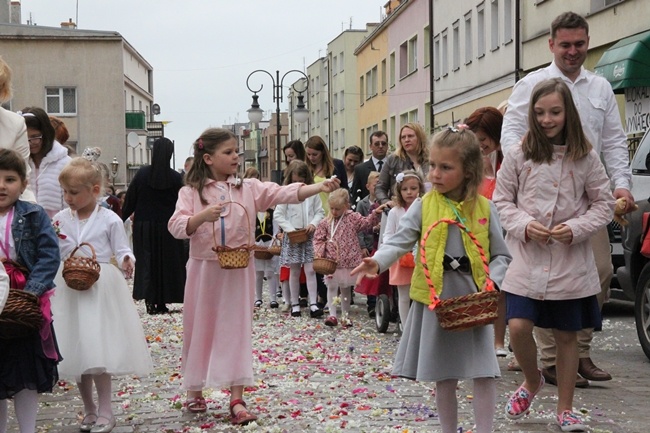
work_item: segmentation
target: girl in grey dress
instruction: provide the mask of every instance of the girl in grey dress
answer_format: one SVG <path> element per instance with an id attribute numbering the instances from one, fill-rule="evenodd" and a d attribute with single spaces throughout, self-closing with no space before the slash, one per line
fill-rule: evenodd
<path id="1" fill-rule="evenodd" d="M 429 309 L 431 289 L 425 281 L 419 251 L 410 292 L 412 303 L 396 356 L 393 374 L 411 379 L 436 382 L 436 403 L 443 433 L 456 433 L 458 424 L 456 390 L 459 379 L 472 379 L 474 387 L 474 413 L 477 433 L 492 433 L 496 399 L 496 379 L 500 374 L 493 343 L 494 335 L 492 324 L 463 331 L 445 331 L 440 326 L 435 312 Z M 366 258 L 361 265 L 353 270 L 353 274 L 374 275 L 385 270 L 425 235 L 433 223 L 442 219 L 449 219 L 461 222 L 473 233 L 484 249 L 489 261 L 490 276 L 496 287 L 500 285 L 511 257 L 507 250 L 496 210 L 491 202 L 478 194 L 483 172 L 481 151 L 475 135 L 465 128 L 451 128 L 434 136 L 429 159 L 430 169 L 428 177 L 434 189 L 412 204 L 401 221 L 398 231 L 370 258 Z M 438 224 L 429 234 L 425 242 L 426 261 L 439 297 L 443 300 L 476 292 L 485 283 L 485 274 L 476 248 L 465 232 L 454 225 Z M 454 259 L 462 265 L 454 269 L 448 264 Z"/>

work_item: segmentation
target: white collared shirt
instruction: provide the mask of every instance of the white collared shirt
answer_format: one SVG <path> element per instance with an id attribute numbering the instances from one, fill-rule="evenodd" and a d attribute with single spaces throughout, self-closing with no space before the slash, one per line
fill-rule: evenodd
<path id="1" fill-rule="evenodd" d="M 528 128 L 528 108 L 533 88 L 541 81 L 552 78 L 562 78 L 570 90 L 579 113 L 585 134 L 595 150 L 602 158 L 615 188 L 631 189 L 631 172 L 629 166 L 629 156 L 626 137 L 620 119 L 619 110 L 610 84 L 606 79 L 582 68 L 579 77 L 573 82 L 562 73 L 554 62 L 547 67 L 533 72 L 517 82 L 508 101 L 508 106 L 502 126 L 501 145 L 504 153 L 514 146 L 519 144 Z"/>
<path id="2" fill-rule="evenodd" d="M 382 161 L 382 169 L 385 162 L 385 158 L 381 160 L 372 156 L 371 158 L 373 163 L 376 169 L 377 167 L 378 169 L 379 163 L 378 165 L 379 161 Z"/>

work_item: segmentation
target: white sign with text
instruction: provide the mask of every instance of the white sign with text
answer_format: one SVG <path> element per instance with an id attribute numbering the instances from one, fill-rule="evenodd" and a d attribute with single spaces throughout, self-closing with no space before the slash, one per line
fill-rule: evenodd
<path id="1" fill-rule="evenodd" d="M 643 133 L 650 128 L 650 87 L 631 87 L 625 89 L 625 122 L 624 127 L 626 134 Z"/>

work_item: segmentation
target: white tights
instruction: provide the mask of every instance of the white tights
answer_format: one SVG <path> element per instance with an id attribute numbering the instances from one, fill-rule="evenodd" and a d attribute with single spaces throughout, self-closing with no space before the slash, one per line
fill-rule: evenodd
<path id="1" fill-rule="evenodd" d="M 401 322 L 403 326 L 405 326 L 408 315 L 410 307 L 410 284 L 405 285 L 397 285 L 398 293 L 398 309 Z"/>
<path id="2" fill-rule="evenodd" d="M 290 296 L 292 306 L 299 305 L 300 281 L 301 267 L 305 268 L 304 269 L 309 297 L 309 303 L 315 305 L 317 302 L 317 284 L 316 275 L 313 268 L 313 263 L 305 263 L 303 264 L 293 264 L 289 265 L 290 269 L 290 276 L 289 280 Z"/>
<path id="3" fill-rule="evenodd" d="M 277 301 L 277 291 L 279 283 L 279 275 L 276 273 L 268 271 L 256 271 L 256 300 L 262 300 L 263 284 L 263 279 L 266 273 L 266 275 L 269 291 L 270 301 Z"/>
<path id="4" fill-rule="evenodd" d="M 492 433 L 494 419 L 496 400 L 496 381 L 492 378 L 478 378 L 473 380 L 474 392 L 474 397 L 472 400 L 476 428 L 475 433 Z M 457 380 L 444 380 L 436 382 L 436 394 L 435 398 L 439 416 L 442 433 L 457 433 L 458 429 L 458 412 L 456 391 L 458 382 Z"/>
<path id="5" fill-rule="evenodd" d="M 85 415 L 94 414 L 109 421 L 113 418 L 113 413 L 111 405 L 112 390 L 111 379 L 111 375 L 106 373 L 93 375 L 87 374 L 81 375 L 81 380 L 76 383 L 78 387 L 84 404 L 84 409 Z M 93 381 L 96 388 L 98 400 L 97 406 L 93 399 Z"/>
<path id="6" fill-rule="evenodd" d="M 20 433 L 34 433 L 36 429 L 36 421 L 38 409 L 38 394 L 36 390 L 32 390 L 24 389 L 13 396 L 14 405 L 16 416 L 20 429 Z M 0 433 L 6 433 L 8 420 L 8 408 L 7 399 L 0 401 Z"/>
<path id="7" fill-rule="evenodd" d="M 341 287 L 337 284 L 327 284 L 328 292 L 327 294 L 328 298 L 329 315 L 332 316 L 337 317 L 337 309 L 336 305 L 333 305 L 333 301 L 338 295 L 339 289 L 341 296 L 341 310 L 344 317 L 349 313 L 351 302 L 351 287 L 349 286 Z"/>

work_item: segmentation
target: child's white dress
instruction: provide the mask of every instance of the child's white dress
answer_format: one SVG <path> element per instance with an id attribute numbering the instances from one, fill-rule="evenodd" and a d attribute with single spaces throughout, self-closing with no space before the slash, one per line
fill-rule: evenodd
<path id="1" fill-rule="evenodd" d="M 128 245 L 123 223 L 113 211 L 97 205 L 92 217 L 79 222 L 76 212 L 66 209 L 56 214 L 52 220 L 60 226 L 59 241 L 62 261 L 55 279 L 56 291 L 51 300 L 57 338 L 63 360 L 59 365 L 59 372 L 62 377 L 74 377 L 79 379 L 82 374 L 93 374 L 108 373 L 114 375 L 136 374 L 145 375 L 151 372 L 153 367 L 140 319 L 122 271 L 109 262 L 113 254 L 121 266 L 126 255 L 134 257 Z M 88 242 L 94 247 L 101 270 L 99 280 L 87 291 L 79 291 L 68 288 L 62 276 L 63 262 L 80 242 Z M 85 246 L 77 251 L 74 255 L 92 256 L 89 248 Z"/>

